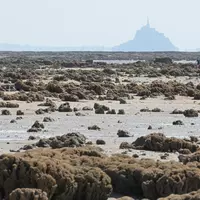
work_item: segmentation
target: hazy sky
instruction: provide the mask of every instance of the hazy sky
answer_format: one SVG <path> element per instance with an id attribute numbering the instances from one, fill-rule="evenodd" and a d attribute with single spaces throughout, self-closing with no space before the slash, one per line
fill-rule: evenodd
<path id="1" fill-rule="evenodd" d="M 146 24 L 147 16 L 149 17 L 151 26 L 156 28 L 159 32 L 163 32 L 178 48 L 182 50 L 200 48 L 200 27 L 199 23 L 200 13 L 200 0 L 0 0 L 0 42 L 35 45 L 62 46 L 102 45 L 107 46 L 113 46 L 129 40 L 133 38 L 137 29 Z"/>

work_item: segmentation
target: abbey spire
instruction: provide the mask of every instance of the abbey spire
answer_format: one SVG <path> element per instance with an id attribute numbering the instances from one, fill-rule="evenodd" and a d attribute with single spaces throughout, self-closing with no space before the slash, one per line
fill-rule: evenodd
<path id="1" fill-rule="evenodd" d="M 147 25 L 146 26 L 150 28 L 149 16 L 148 18 L 147 16 Z"/>

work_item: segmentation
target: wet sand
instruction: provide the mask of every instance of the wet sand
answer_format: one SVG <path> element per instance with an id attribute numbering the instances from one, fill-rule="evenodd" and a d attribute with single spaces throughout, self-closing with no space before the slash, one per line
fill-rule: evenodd
<path id="1" fill-rule="evenodd" d="M 195 101 L 188 97 L 183 97 L 177 96 L 175 100 L 164 100 L 164 97 L 153 98 L 149 98 L 145 100 L 141 100 L 137 97 L 132 100 L 127 100 L 127 104 L 121 104 L 117 101 L 83 101 L 72 103 L 70 103 L 71 107 L 81 109 L 85 106 L 93 107 L 95 102 L 108 106 L 109 108 L 118 110 L 123 108 L 125 111 L 125 115 L 106 115 L 108 114 L 101 115 L 95 114 L 94 111 L 78 111 L 86 116 L 75 116 L 75 112 L 69 113 L 64 113 L 54 112 L 50 114 L 36 115 L 34 111 L 38 109 L 38 102 L 30 103 L 15 101 L 11 101 L 20 104 L 19 108 L 8 109 L 13 114 L 10 116 L 0 116 L 0 143 L 1 149 L 0 153 L 6 153 L 10 150 L 16 150 L 25 145 L 26 144 L 30 144 L 37 141 L 28 141 L 29 136 L 32 135 L 36 137 L 45 138 L 60 135 L 72 132 L 79 132 L 85 135 L 88 141 L 92 141 L 95 145 L 96 139 L 103 139 L 106 143 L 106 145 L 100 145 L 108 156 L 115 153 L 124 153 L 130 155 L 137 153 L 141 158 L 147 158 L 160 159 L 161 152 L 154 152 L 131 150 L 120 150 L 119 147 L 122 142 L 128 142 L 130 143 L 134 141 L 139 137 L 154 132 L 164 133 L 168 137 L 187 138 L 190 136 L 199 136 L 200 125 L 199 118 L 186 118 L 182 115 L 175 115 L 169 114 L 175 109 L 185 110 L 193 108 L 200 111 L 200 106 L 198 101 Z M 42 122 L 44 117 L 47 116 L 54 118 L 55 122 L 44 123 L 45 127 L 44 131 L 35 133 L 28 133 L 27 131 L 37 119 Z M 17 120 L 17 123 L 12 124 L 10 121 L 16 118 L 16 111 L 20 109 L 25 113 L 22 120 Z M 144 113 L 140 112 L 140 109 L 147 108 L 152 109 L 158 107 L 164 112 L 156 113 Z M 131 137 L 127 138 L 119 138 L 117 135 L 117 130 L 125 130 L 130 132 Z M 178 153 L 171 153 L 167 160 L 177 160 Z M 181 120 L 185 124 L 182 126 L 175 126 L 171 124 L 176 120 Z M 88 126 L 98 125 L 101 129 L 100 131 L 92 130 L 88 130 Z M 56 103 L 58 106 L 63 102 L 57 99 Z M 148 125 L 152 125 L 152 130 L 148 130 Z"/>

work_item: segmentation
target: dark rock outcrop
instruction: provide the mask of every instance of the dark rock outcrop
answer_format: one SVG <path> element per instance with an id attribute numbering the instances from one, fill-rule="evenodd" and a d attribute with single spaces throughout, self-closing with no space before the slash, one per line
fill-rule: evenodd
<path id="1" fill-rule="evenodd" d="M 52 137 L 48 139 L 39 139 L 41 140 L 37 143 L 36 144 L 37 147 L 50 147 L 54 149 L 66 147 L 79 147 L 84 145 L 86 141 L 86 140 L 85 136 L 79 133 L 70 133 L 60 136 Z"/>
<path id="2" fill-rule="evenodd" d="M 188 149 L 192 152 L 194 152 L 198 150 L 198 145 L 189 141 L 187 141 L 180 139 L 172 137 L 171 138 L 167 138 L 164 134 L 160 133 L 151 133 L 153 134 L 148 134 L 150 135 L 140 137 L 134 141 L 131 145 L 133 149 L 146 150 L 164 152 L 171 152 L 178 151 L 181 149 Z"/>

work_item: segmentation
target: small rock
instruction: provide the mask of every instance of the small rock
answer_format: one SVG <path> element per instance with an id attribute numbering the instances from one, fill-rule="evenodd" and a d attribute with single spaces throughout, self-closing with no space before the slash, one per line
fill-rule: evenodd
<path id="1" fill-rule="evenodd" d="M 174 121 L 173 124 L 174 125 L 184 125 L 184 123 L 180 120 L 176 120 L 178 121 Z"/>
<path id="2" fill-rule="evenodd" d="M 35 121 L 35 122 L 32 126 L 27 132 L 37 132 L 42 131 L 43 128 L 44 130 L 44 126 L 41 122 L 40 124 L 39 121 Z"/>
<path id="3" fill-rule="evenodd" d="M 14 150 L 10 149 L 9 151 L 12 153 L 17 153 L 21 151 L 19 150 Z"/>
<path id="4" fill-rule="evenodd" d="M 89 141 L 85 144 L 88 145 L 93 145 L 92 141 Z"/>
<path id="5" fill-rule="evenodd" d="M 95 110 L 95 114 L 104 114 L 104 109 L 101 107 Z"/>
<path id="6" fill-rule="evenodd" d="M 38 115 L 46 114 L 45 113 L 45 111 L 43 109 L 39 109 L 34 112 Z"/>
<path id="7" fill-rule="evenodd" d="M 119 109 L 118 114 L 119 115 L 124 115 L 125 113 L 124 109 Z"/>
<path id="8" fill-rule="evenodd" d="M 148 130 L 152 130 L 152 126 L 150 125 L 149 124 Z"/>
<path id="9" fill-rule="evenodd" d="M 24 147 L 19 150 L 29 150 L 34 148 L 34 146 L 32 145 L 25 145 Z"/>
<path id="10" fill-rule="evenodd" d="M 169 155 L 170 154 L 165 153 L 164 155 L 160 155 L 160 157 L 162 160 L 166 160 Z"/>
<path id="11" fill-rule="evenodd" d="M 139 99 L 141 100 L 145 100 L 149 97 L 148 96 L 144 96 Z"/>
<path id="12" fill-rule="evenodd" d="M 32 126 L 32 128 L 39 128 L 44 129 L 44 125 L 41 123 L 38 122 L 40 121 L 35 121 L 35 122 Z"/>
<path id="13" fill-rule="evenodd" d="M 97 103 L 94 104 L 94 109 L 96 110 L 100 108 L 101 108 L 105 111 L 109 111 L 110 110 L 109 107 L 105 106 L 106 105 L 101 105 Z"/>
<path id="14" fill-rule="evenodd" d="M 168 96 L 163 99 L 165 100 L 176 100 L 175 96 L 173 95 L 169 96 Z"/>
<path id="15" fill-rule="evenodd" d="M 127 155 L 128 153 L 128 151 L 125 151 L 120 154 L 124 155 Z"/>
<path id="16" fill-rule="evenodd" d="M 65 104 L 61 104 L 58 109 L 59 112 L 72 112 L 72 108 L 71 110 L 69 103 L 63 103 Z"/>
<path id="17" fill-rule="evenodd" d="M 96 141 L 96 144 L 99 145 L 105 145 L 107 143 L 103 140 L 100 139 Z"/>
<path id="18" fill-rule="evenodd" d="M 193 109 L 188 109 L 190 110 L 185 110 L 183 114 L 184 114 L 185 117 L 198 117 L 198 111 L 197 111 Z"/>
<path id="19" fill-rule="evenodd" d="M 1 113 L 3 115 L 11 115 L 11 112 L 8 110 L 2 110 Z"/>
<path id="20" fill-rule="evenodd" d="M 118 137 L 130 137 L 130 133 L 127 131 L 122 130 L 118 130 L 118 134 L 117 132 Z"/>
<path id="21" fill-rule="evenodd" d="M 73 110 L 75 112 L 79 111 L 81 109 L 74 107 Z"/>
<path id="22" fill-rule="evenodd" d="M 86 115 L 80 112 L 76 112 L 75 115 L 78 116 L 86 116 Z"/>
<path id="23" fill-rule="evenodd" d="M 150 112 L 152 111 L 148 108 L 143 108 L 145 109 L 141 109 L 140 112 Z"/>
<path id="24" fill-rule="evenodd" d="M 93 108 L 86 106 L 81 109 L 84 111 L 92 111 L 93 109 Z"/>
<path id="25" fill-rule="evenodd" d="M 174 111 L 173 110 L 171 114 L 183 114 L 184 112 L 180 110 L 176 109 Z"/>
<path id="26" fill-rule="evenodd" d="M 121 105 L 122 104 L 127 104 L 126 100 L 122 99 L 119 99 Z"/>
<path id="27" fill-rule="evenodd" d="M 44 117 L 43 122 L 53 122 L 55 120 L 53 118 L 49 117 Z"/>
<path id="28" fill-rule="evenodd" d="M 26 131 L 28 132 L 36 132 L 34 133 L 42 131 L 42 129 L 35 128 L 31 128 Z"/>
<path id="29" fill-rule="evenodd" d="M 94 104 L 94 109 L 97 109 L 101 107 L 101 105 L 97 103 Z"/>
<path id="30" fill-rule="evenodd" d="M 9 122 L 11 123 L 17 123 L 16 120 L 15 121 L 14 119 Z"/>
<path id="31" fill-rule="evenodd" d="M 51 100 L 47 98 L 46 100 L 47 101 L 38 105 L 39 106 L 43 106 L 52 107 L 56 108 L 57 107 L 55 103 Z"/>
<path id="32" fill-rule="evenodd" d="M 198 143 L 196 142 L 198 142 L 198 138 L 194 136 L 190 136 L 191 143 L 192 142 Z"/>
<path id="33" fill-rule="evenodd" d="M 138 158 L 140 156 L 137 154 L 133 154 L 132 158 L 133 157 L 134 158 Z"/>
<path id="34" fill-rule="evenodd" d="M 100 127 L 96 126 L 98 125 L 94 125 L 89 127 L 88 126 L 88 130 L 96 130 L 100 131 L 101 130 Z"/>
<path id="35" fill-rule="evenodd" d="M 28 140 L 35 140 L 38 139 L 34 136 L 29 136 Z"/>
<path id="36" fill-rule="evenodd" d="M 20 111 L 22 110 L 17 110 L 16 115 L 20 116 L 18 115 L 24 115 L 24 112 Z"/>
<path id="37" fill-rule="evenodd" d="M 127 142 L 123 142 L 121 143 L 119 148 L 122 149 L 131 149 L 132 147 L 132 145 Z"/>
<path id="38" fill-rule="evenodd" d="M 108 113 L 105 114 L 116 114 L 116 113 L 115 109 L 112 109 L 106 112 Z"/>
<path id="39" fill-rule="evenodd" d="M 164 155 L 162 155 L 159 157 L 163 160 L 166 160 L 168 158 Z"/>
<path id="40" fill-rule="evenodd" d="M 152 109 L 152 112 L 161 112 L 163 111 L 159 108 L 156 108 Z"/>

